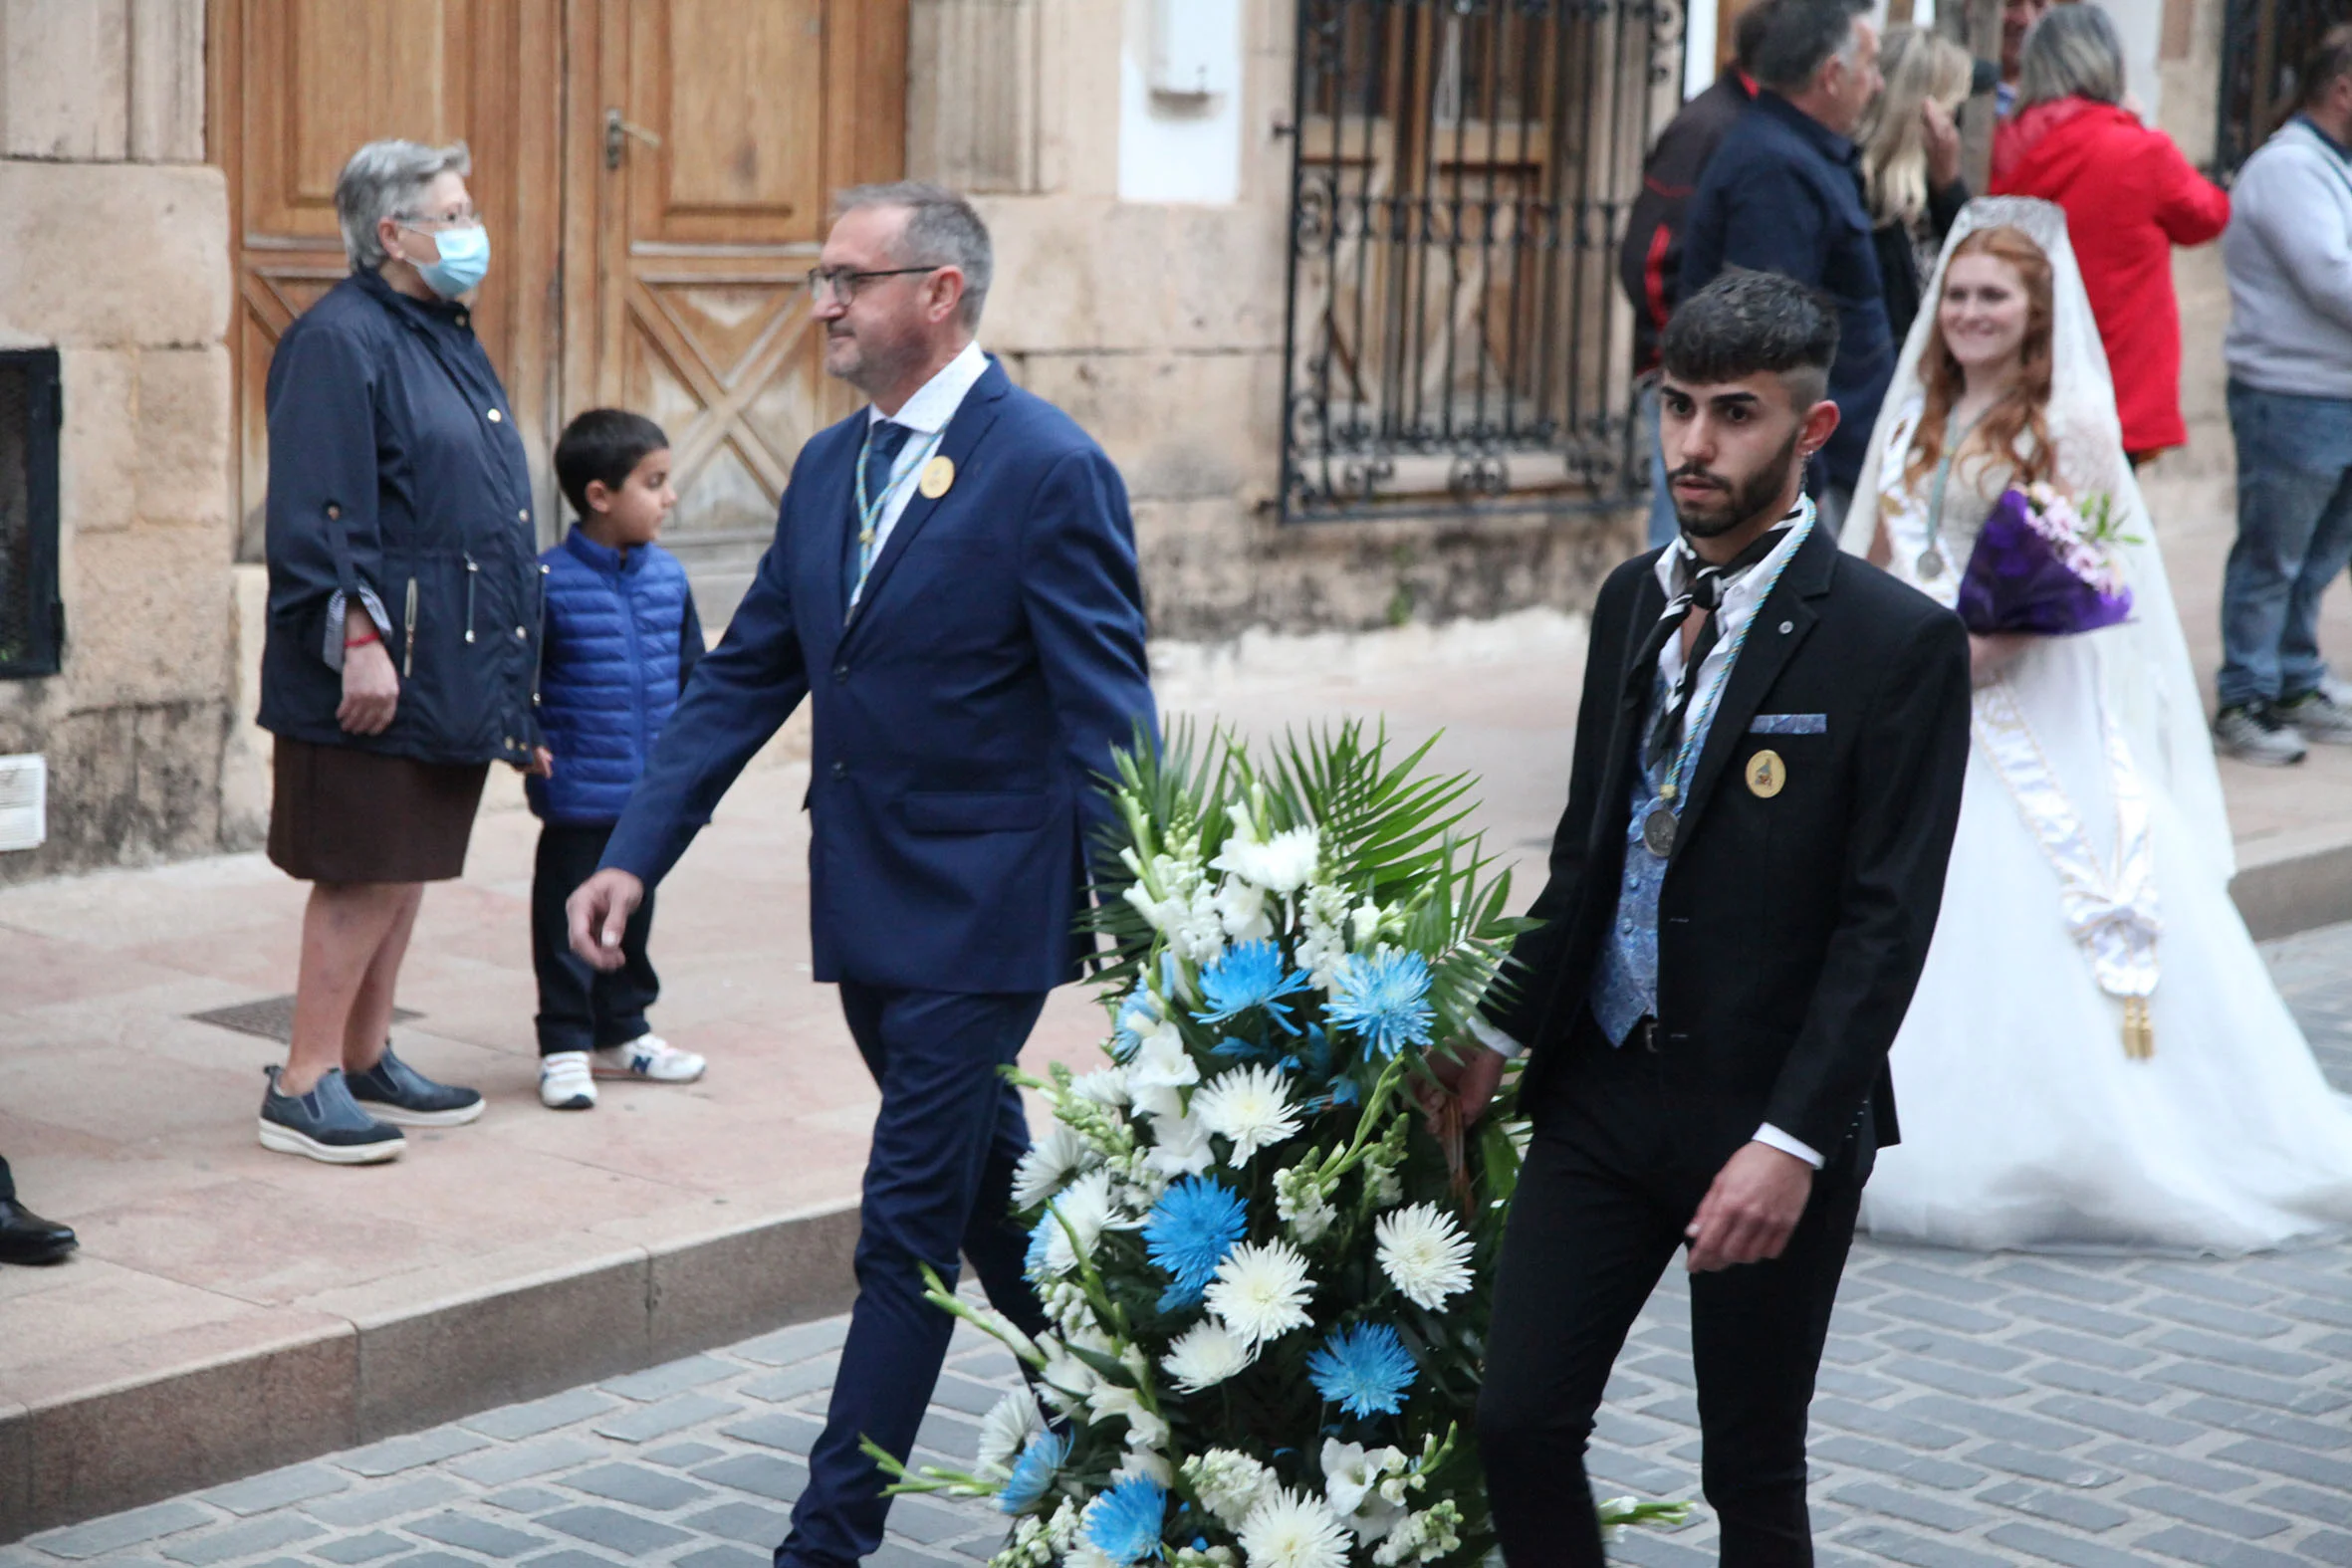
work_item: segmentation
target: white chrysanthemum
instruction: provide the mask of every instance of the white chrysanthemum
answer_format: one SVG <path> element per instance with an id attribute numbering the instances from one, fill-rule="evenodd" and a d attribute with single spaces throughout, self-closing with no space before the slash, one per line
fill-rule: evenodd
<path id="1" fill-rule="evenodd" d="M 1205 1174 L 1215 1165 L 1215 1154 L 1210 1142 L 1210 1131 L 1196 1116 L 1155 1117 L 1151 1123 L 1153 1143 L 1143 1156 L 1148 1169 L 1168 1179 Z"/>
<path id="2" fill-rule="evenodd" d="M 1144 1091 L 1157 1088 L 1180 1088 L 1200 1082 L 1199 1066 L 1185 1046 L 1181 1029 L 1173 1023 L 1164 1021 L 1143 1032 L 1138 1050 L 1127 1065 L 1127 1085 L 1140 1110 Z"/>
<path id="3" fill-rule="evenodd" d="M 1253 1362 L 1255 1354 L 1251 1341 L 1212 1319 L 1198 1323 L 1172 1342 L 1160 1365 L 1183 1392 L 1193 1395 L 1237 1375 Z"/>
<path id="4" fill-rule="evenodd" d="M 1236 944 L 1272 939 L 1275 932 L 1274 923 L 1268 911 L 1268 895 L 1264 888 L 1236 877 L 1228 877 L 1213 899 L 1225 935 Z"/>
<path id="5" fill-rule="evenodd" d="M 1032 1438 L 1045 1430 L 1045 1419 L 1034 1394 L 1026 1386 L 1005 1395 L 984 1417 L 978 1438 L 977 1458 L 983 1474 L 1007 1472 Z"/>
<path id="6" fill-rule="evenodd" d="M 1320 858 L 1319 831 L 1310 825 L 1276 833 L 1270 841 L 1239 833 L 1227 839 L 1219 856 L 1210 862 L 1210 869 L 1224 871 L 1277 895 L 1289 896 L 1307 883 Z"/>
<path id="7" fill-rule="evenodd" d="M 1304 1258 L 1292 1243 L 1280 1239 L 1265 1243 L 1243 1242 L 1225 1257 L 1205 1292 L 1207 1308 L 1226 1326 L 1257 1346 L 1311 1322 L 1306 1306 L 1314 1287 Z"/>
<path id="8" fill-rule="evenodd" d="M 1417 1203 L 1384 1215 L 1376 1224 L 1377 1258 L 1385 1274 L 1407 1298 L 1428 1309 L 1437 1309 L 1451 1296 L 1469 1288 L 1472 1278 L 1468 1263 L 1474 1246 L 1450 1216 L 1428 1203 Z"/>
<path id="9" fill-rule="evenodd" d="M 1290 1096 L 1288 1076 L 1276 1067 L 1260 1065 L 1229 1070 L 1212 1079 L 1194 1096 L 1189 1112 L 1211 1132 L 1228 1139 L 1232 1145 L 1227 1162 L 1237 1169 L 1245 1165 L 1262 1148 L 1281 1142 L 1297 1132 L 1299 1122 Z"/>
<path id="10" fill-rule="evenodd" d="M 1257 1503 L 1236 1532 L 1250 1568 L 1346 1568 L 1351 1536 L 1322 1498 L 1284 1488 Z"/>
<path id="11" fill-rule="evenodd" d="M 1117 1202 L 1110 1173 L 1098 1169 L 1079 1177 L 1054 1199 L 1044 1220 L 1045 1267 L 1049 1274 L 1057 1276 L 1075 1270 L 1080 1253 L 1090 1253 L 1106 1230 L 1132 1228 L 1137 1223 L 1126 1216 Z"/>
<path id="12" fill-rule="evenodd" d="M 1114 1065 L 1074 1076 L 1070 1083 L 1070 1092 L 1079 1098 L 1111 1110 L 1124 1109 L 1130 1101 L 1126 1069 Z"/>
<path id="13" fill-rule="evenodd" d="M 1086 1167 L 1094 1153 L 1081 1135 L 1066 1125 L 1057 1121 L 1045 1136 L 1033 1143 L 1016 1168 L 1013 1191 L 1015 1206 L 1025 1209 L 1041 1204 L 1059 1190 L 1069 1177 Z"/>
<path id="14" fill-rule="evenodd" d="M 1231 1449 L 1211 1449 L 1184 1461 L 1183 1474 L 1207 1511 L 1229 1526 L 1238 1525 L 1258 1503 L 1272 1494 L 1275 1484 L 1274 1472 L 1263 1462 Z"/>

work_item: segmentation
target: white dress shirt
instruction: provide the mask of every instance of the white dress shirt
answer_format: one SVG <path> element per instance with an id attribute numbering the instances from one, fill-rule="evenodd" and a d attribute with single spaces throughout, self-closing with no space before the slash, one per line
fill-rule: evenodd
<path id="1" fill-rule="evenodd" d="M 1793 522 L 1780 526 L 1781 542 L 1755 565 L 1726 583 L 1717 616 L 1717 638 L 1699 669 L 1693 704 L 1705 702 L 1746 628 L 1760 608 L 1767 590 L 1809 530 Z M 1680 590 L 1679 575 L 1701 562 L 1686 539 L 1679 538 L 1660 553 L 1654 569 L 1661 588 L 1670 604 Z M 1823 1155 L 1769 1123 L 1761 1126 L 1754 1139 L 1803 1160 L 1817 1171 L 1825 1164 Z M 1520 1055 L 1525 1045 L 1473 1012 L 1470 1022 L 1473 1034 L 1484 1046 L 1508 1057 Z M 1658 670 L 1668 691 L 1673 690 L 1684 671 L 1687 659 L 1683 636 L 1668 637 L 1658 657 Z M 1694 723 L 1702 716 L 1694 711 L 1689 718 Z M 1712 724 L 1711 710 L 1704 717 Z"/>
<path id="2" fill-rule="evenodd" d="M 990 367 L 988 357 L 976 341 L 969 344 L 905 401 L 895 414 L 886 415 L 869 404 L 869 428 L 885 420 L 910 430 L 899 458 L 900 472 L 889 490 L 876 526 L 872 552 L 876 560 L 912 499 L 929 459 L 915 460 L 928 446 L 935 457 L 933 438 L 941 436 L 971 390 Z M 850 601 L 853 606 L 862 592 L 862 581 Z"/>

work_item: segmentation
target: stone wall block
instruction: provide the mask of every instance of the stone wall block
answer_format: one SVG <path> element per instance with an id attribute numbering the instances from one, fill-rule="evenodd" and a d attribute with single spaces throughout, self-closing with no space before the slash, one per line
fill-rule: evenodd
<path id="1" fill-rule="evenodd" d="M 907 159 L 909 177 L 931 180 L 968 193 L 1033 191 L 1039 188 L 1038 148 L 1040 0 L 914 0 L 909 19 L 908 78 L 924 88 L 908 97 Z"/>
<path id="2" fill-rule="evenodd" d="M 217 529 L 224 561 L 234 546 L 228 531 L 230 474 L 229 363 L 225 346 L 145 350 L 138 359 L 136 516 L 145 524 L 192 524 Z"/>
<path id="3" fill-rule="evenodd" d="M 77 708 L 203 700 L 218 710 L 228 687 L 227 647 L 230 618 L 230 563 L 225 539 L 207 530 L 136 528 L 75 539 L 64 583 L 69 638 L 65 672 Z"/>
<path id="4" fill-rule="evenodd" d="M 220 342 L 227 327 L 231 285 L 226 184 L 220 169 L 201 165 L 72 164 L 0 160 L 0 343 L 54 343 L 62 346 L 208 345 Z"/>
<path id="5" fill-rule="evenodd" d="M 118 160 L 128 155 L 128 0 L 0 0 L 0 151 L 11 157 L 84 160 Z M 194 91 L 200 100 L 203 91 L 200 71 Z"/>
<path id="6" fill-rule="evenodd" d="M 1118 467 L 1135 500 L 1234 498 L 1248 491 L 1273 494 L 1279 457 L 1272 381 L 1280 374 L 1277 357 L 1250 353 L 1161 353 L 1114 355 L 1032 354 L 1024 362 L 1023 385 L 1058 405 L 1094 435 Z"/>
<path id="7" fill-rule="evenodd" d="M 144 162 L 202 162 L 205 156 L 205 9 L 203 0 L 130 0 L 128 19 L 129 51 L 128 106 L 129 157 Z"/>
<path id="8" fill-rule="evenodd" d="M 136 517 L 138 355 L 134 349 L 67 349 L 60 354 L 65 421 L 61 436 L 61 523 L 65 532 L 89 534 L 128 528 Z"/>

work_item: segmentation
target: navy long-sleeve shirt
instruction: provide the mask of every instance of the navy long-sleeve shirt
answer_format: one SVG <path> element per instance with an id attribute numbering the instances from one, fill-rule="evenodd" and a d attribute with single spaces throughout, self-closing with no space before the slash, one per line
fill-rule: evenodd
<path id="1" fill-rule="evenodd" d="M 1895 353 L 1871 220 L 1864 203 L 1855 145 L 1766 89 L 1731 129 L 1701 179 L 1687 219 L 1677 296 L 1687 299 L 1730 267 L 1781 274 L 1820 291 L 1837 309 L 1841 327 L 1840 347 L 1829 378 L 1829 395 L 1842 412 L 1839 427 L 1820 454 L 1827 483 L 1849 492 L 1857 482 L 1870 435 L 1893 372 Z"/>

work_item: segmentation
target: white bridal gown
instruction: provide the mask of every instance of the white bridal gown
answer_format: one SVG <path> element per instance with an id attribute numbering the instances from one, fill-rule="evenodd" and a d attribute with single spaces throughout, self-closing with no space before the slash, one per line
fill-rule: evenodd
<path id="1" fill-rule="evenodd" d="M 2229 895 L 2233 848 L 2202 706 L 2153 531 L 2113 431 L 2112 391 L 2103 404 L 2052 404 L 2060 487 L 2078 497 L 2108 493 L 2139 544 L 2122 550 L 2136 603 L 2130 623 L 2091 634 L 2035 639 L 1995 684 L 1977 691 L 1963 807 L 1940 919 L 1922 981 L 1891 1057 L 1903 1142 L 1883 1152 L 1863 1197 L 1861 1225 L 1876 1235 L 1960 1247 L 2238 1252 L 2317 1238 L 2352 1225 L 2352 1109 L 2327 1085 Z M 1927 505 L 1901 477 L 1919 407 L 1915 378 L 1899 378 L 1880 428 L 1845 545 L 1866 550 L 1873 522 L 1885 523 L 1896 575 L 1949 604 L 1978 531 L 2009 474 L 1964 459 L 1948 486 L 1941 544 L 1951 567 L 1924 581 L 1917 565 L 1929 543 Z M 2152 972 L 2153 1055 L 2126 1054 L 2126 1005 L 2109 990 L 2143 991 Z M 2030 824 L 2036 812 L 2045 827 L 2080 822 L 2071 862 Z M 2076 931 L 2094 931 L 2111 989 Z M 2081 287 L 2066 254 L 2057 284 Z"/>

